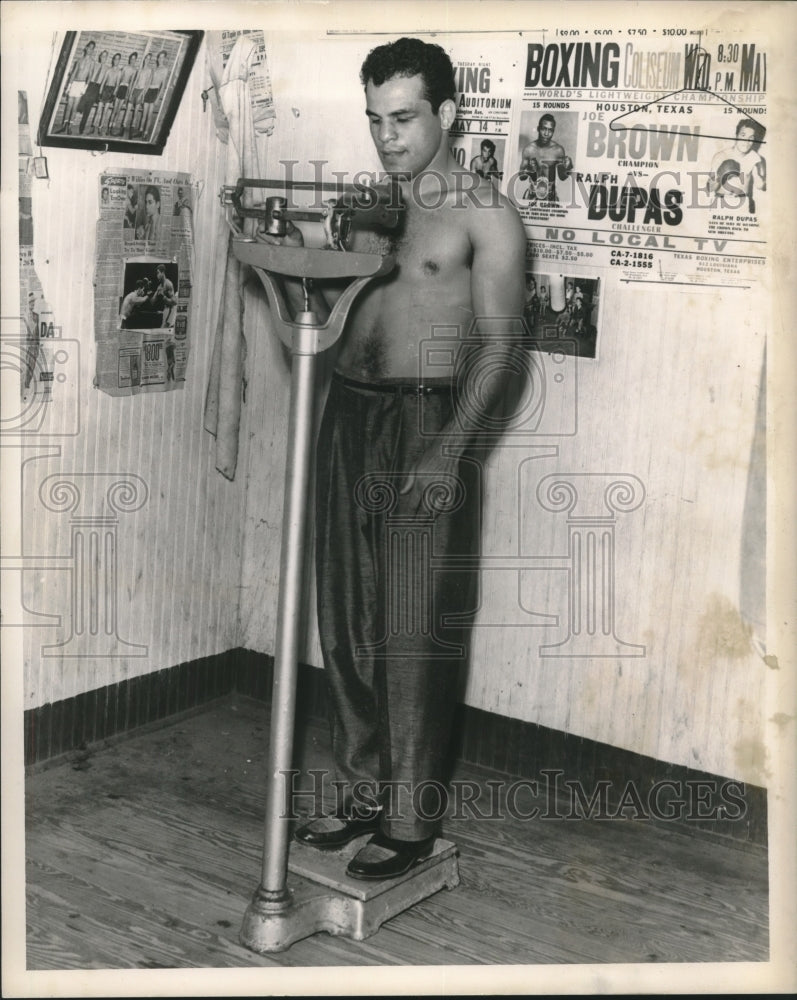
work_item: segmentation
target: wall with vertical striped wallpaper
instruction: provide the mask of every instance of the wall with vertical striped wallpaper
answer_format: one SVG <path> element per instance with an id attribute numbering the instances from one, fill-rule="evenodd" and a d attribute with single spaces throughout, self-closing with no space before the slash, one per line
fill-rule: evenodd
<path id="1" fill-rule="evenodd" d="M 221 154 L 209 114 L 203 114 L 200 93 L 206 84 L 204 54 L 200 51 L 162 157 L 46 148 L 50 179 L 33 181 L 35 265 L 62 336 L 79 340 L 79 434 L 47 447 L 28 446 L 22 470 L 23 522 L 20 554 L 28 560 L 70 556 L 72 514 L 55 511 L 47 490 L 58 481 L 70 482 L 81 496 L 75 516 L 111 515 L 107 490 L 120 482 L 119 508 L 141 505 L 136 510 L 118 512 L 110 541 L 115 550 L 117 613 L 114 636 L 100 636 L 102 656 L 94 656 L 90 642 L 57 649 L 72 634 L 72 573 L 63 565 L 24 572 L 22 586 L 25 611 L 24 698 L 27 709 L 233 648 L 237 645 L 244 479 L 231 483 L 214 470 L 213 440 L 203 429 L 202 417 L 216 317 L 219 271 L 208 237 L 218 231 Z M 186 383 L 180 391 L 113 398 L 94 387 L 93 281 L 99 174 L 124 170 L 188 171 L 204 187 L 194 209 L 196 245 L 190 324 L 191 351 Z M 32 24 L 19 68 L 18 88 L 27 92 L 34 137 L 51 58 L 57 56 L 63 37 Z M 88 564 L 105 558 L 106 530 L 100 527 L 93 537 L 85 531 Z M 101 627 L 109 622 L 100 606 Z"/>
<path id="2" fill-rule="evenodd" d="M 551 395 L 546 404 L 551 427 L 563 426 L 576 414 L 575 434 L 509 443 L 485 459 L 486 490 L 483 591 L 464 700 L 467 706 L 696 769 L 765 785 L 768 773 L 763 704 L 767 666 L 755 650 L 759 636 L 742 613 L 742 534 L 766 332 L 759 303 L 746 292 L 605 284 L 598 359 L 571 365 L 566 375 L 577 397 Z M 58 323 L 80 342 L 82 434 L 56 449 L 31 450 L 23 472 L 24 556 L 66 554 L 70 537 L 62 517 L 40 509 L 38 486 L 55 472 L 116 472 L 139 476 L 148 486 L 147 504 L 118 522 L 119 637 L 147 648 L 145 654 L 90 659 L 42 655 L 42 646 L 64 639 L 63 626 L 28 627 L 25 648 L 25 708 L 32 708 L 237 647 L 268 654 L 274 650 L 288 386 L 285 354 L 270 335 L 263 296 L 257 286 L 248 290 L 248 382 L 238 474 L 232 485 L 214 470 L 212 441 L 202 428 L 202 410 L 209 366 L 219 274 L 206 236 L 217 231 L 221 157 L 210 114 L 203 114 L 200 93 L 206 83 L 201 50 L 163 157 L 151 159 L 153 169 L 189 170 L 205 187 L 196 209 L 197 250 L 188 381 L 183 391 L 114 400 L 93 388 L 92 280 L 98 175 L 102 170 L 149 167 L 149 158 L 48 149 L 50 182 L 37 182 L 34 192 L 35 262 Z M 313 35 L 309 28 L 300 34 L 266 33 L 277 108 L 277 125 L 267 147 L 266 174 L 279 177 L 282 160 L 298 161 L 297 176 L 314 176 L 308 161 L 327 160 L 332 171 L 377 170 L 365 120 L 357 69 L 374 39 Z M 619 647 L 597 658 L 566 642 L 573 617 L 573 546 L 584 543 L 614 581 L 600 614 L 612 614 Z M 69 613 L 69 573 L 25 574 L 25 602 L 29 615 Z M 43 32 L 21 66 L 19 88 L 27 89 L 31 110 L 41 107 L 51 39 Z M 565 480 L 603 521 L 588 539 L 555 500 L 556 481 Z M 304 662 L 320 666 L 309 572 Z M 456 55 L 456 36 L 437 38 Z M 620 490 L 615 507 L 599 506 Z"/>

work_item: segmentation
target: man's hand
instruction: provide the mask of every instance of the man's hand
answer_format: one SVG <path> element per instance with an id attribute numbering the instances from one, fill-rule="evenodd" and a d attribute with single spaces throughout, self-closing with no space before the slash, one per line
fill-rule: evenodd
<path id="1" fill-rule="evenodd" d="M 301 231 L 293 223 L 290 219 L 286 219 L 286 232 L 285 236 L 274 236 L 265 232 L 265 223 L 261 223 L 257 230 L 256 235 L 256 240 L 272 245 L 279 246 L 304 247 L 304 240 Z"/>
<path id="2" fill-rule="evenodd" d="M 336 296 L 327 286 L 329 282 L 312 282 L 305 285 L 301 278 L 284 275 L 281 279 L 281 284 L 288 308 L 294 315 L 308 308 L 308 299 L 305 293 L 309 291 L 309 307 L 318 317 L 318 322 L 325 323 L 331 313 L 331 309 L 341 292 Z M 275 236 L 265 232 L 265 222 L 261 223 L 256 230 L 255 237 L 257 241 L 268 245 L 300 248 L 304 246 L 304 239 L 301 231 L 285 216 L 286 232 L 284 236 Z"/>
<path id="3" fill-rule="evenodd" d="M 455 480 L 459 480 L 459 467 L 460 459 L 458 454 L 443 454 L 444 446 L 438 442 L 433 442 L 426 450 L 418 462 L 407 474 L 406 480 L 400 490 L 401 495 L 410 495 L 409 504 L 416 514 L 431 514 L 435 516 L 450 504 L 445 503 L 446 498 L 450 498 L 455 487 Z M 424 494 L 428 495 L 431 501 L 437 495 L 441 502 L 441 509 L 435 510 L 423 501 Z"/>
<path id="4" fill-rule="evenodd" d="M 539 163 L 536 158 L 532 158 L 523 164 L 522 171 L 519 176 L 520 180 L 533 179 L 540 173 Z"/>

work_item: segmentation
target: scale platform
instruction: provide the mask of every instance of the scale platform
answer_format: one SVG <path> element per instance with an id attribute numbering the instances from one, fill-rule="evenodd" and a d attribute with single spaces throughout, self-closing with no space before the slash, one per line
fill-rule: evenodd
<path id="1" fill-rule="evenodd" d="M 345 871 L 347 864 L 367 841 L 368 833 L 337 850 L 322 851 L 294 842 L 289 852 L 287 888 L 291 895 L 291 904 L 287 907 L 270 903 L 256 893 L 245 915 L 241 931 L 241 944 L 259 953 L 285 950 L 297 941 L 321 931 L 359 941 L 371 936 L 388 920 L 444 888 L 455 889 L 460 882 L 456 844 L 441 838 L 437 838 L 431 855 L 400 877 L 379 881 L 364 881 L 346 877 Z"/>

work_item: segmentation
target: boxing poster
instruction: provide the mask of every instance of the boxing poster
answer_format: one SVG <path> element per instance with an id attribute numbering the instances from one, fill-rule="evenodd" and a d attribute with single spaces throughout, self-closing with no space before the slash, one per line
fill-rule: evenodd
<path id="1" fill-rule="evenodd" d="M 458 43 L 452 55 L 454 60 L 457 113 L 449 134 L 451 153 L 460 165 L 479 177 L 489 179 L 496 185 L 500 184 L 511 161 L 508 142 L 513 106 L 516 100 L 513 76 L 502 70 L 513 54 L 514 43 L 503 42 L 486 53 L 484 45 Z"/>
<path id="2" fill-rule="evenodd" d="M 575 354 L 596 358 L 601 282 L 651 282 L 712 287 L 747 286 L 764 274 L 767 250 L 767 48 L 752 26 L 742 39 L 714 27 L 696 31 L 673 27 L 635 29 L 619 21 L 616 28 L 557 32 L 565 37 L 526 40 L 517 47 L 518 82 L 501 188 L 518 208 L 528 233 L 527 321 L 536 339 L 549 337 L 558 327 L 576 339 Z M 577 301 L 589 307 L 572 322 Z"/>

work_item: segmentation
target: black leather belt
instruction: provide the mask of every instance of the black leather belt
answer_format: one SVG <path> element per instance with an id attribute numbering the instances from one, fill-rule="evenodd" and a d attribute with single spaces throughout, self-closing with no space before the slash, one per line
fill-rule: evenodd
<path id="1" fill-rule="evenodd" d="M 349 378 L 336 372 L 333 377 L 342 385 L 359 390 L 388 394 L 418 396 L 433 394 L 456 394 L 456 383 L 447 382 L 435 383 L 411 382 L 382 382 L 374 383 L 361 381 Z"/>

